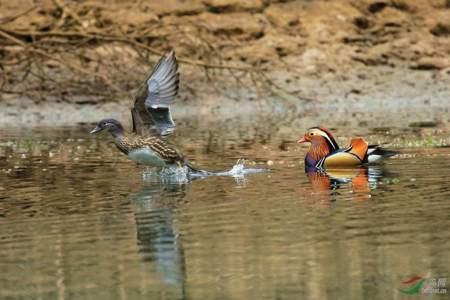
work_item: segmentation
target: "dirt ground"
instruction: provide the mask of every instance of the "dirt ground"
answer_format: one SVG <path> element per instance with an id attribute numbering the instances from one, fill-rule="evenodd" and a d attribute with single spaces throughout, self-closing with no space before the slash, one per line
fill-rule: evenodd
<path id="1" fill-rule="evenodd" d="M 22 121 L 38 121 L 53 113 L 50 107 L 72 104 L 80 114 L 74 121 L 91 121 L 98 112 L 88 114 L 82 107 L 88 106 L 100 110 L 127 104 L 159 55 L 174 47 L 181 63 L 181 81 L 180 102 L 205 112 L 222 107 L 233 109 L 238 101 L 244 111 L 256 107 L 254 103 L 270 99 L 294 108 L 301 103 L 363 102 L 375 99 L 386 102 L 409 98 L 417 102 L 436 101 L 448 109 L 450 96 L 450 0 L 350 0 L 319 1 L 221 0 L 103 1 L 24 0 L 10 1 L 0 0 L 0 105 L 4 122 L 9 122 L 20 117 Z M 23 120 L 24 111 L 31 116 Z"/>

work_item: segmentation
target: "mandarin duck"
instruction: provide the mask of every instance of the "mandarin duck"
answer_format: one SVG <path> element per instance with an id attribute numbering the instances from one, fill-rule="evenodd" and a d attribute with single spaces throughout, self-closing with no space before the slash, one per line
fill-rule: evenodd
<path id="1" fill-rule="evenodd" d="M 134 105 L 131 112 L 133 127 L 132 133 L 126 133 L 120 122 L 114 119 L 104 119 L 98 122 L 97 126 L 89 133 L 96 134 L 104 130 L 108 130 L 112 136 L 116 147 L 132 161 L 138 164 L 156 167 L 165 167 L 171 165 L 175 165 L 181 168 L 187 166 L 189 171 L 198 171 L 187 162 L 182 154 L 171 144 L 167 141 L 166 137 L 174 131 L 175 125 L 171 115 L 170 105 L 173 103 L 179 88 L 179 81 L 178 64 L 173 50 L 162 57 L 156 65 L 151 73 L 139 89 L 134 99 Z"/>
<path id="2" fill-rule="evenodd" d="M 351 167 L 363 164 L 379 162 L 383 159 L 397 154 L 397 152 L 384 149 L 377 145 L 369 145 L 364 139 L 360 138 L 352 139 L 349 146 L 345 148 L 340 148 L 330 131 L 324 128 L 318 127 L 311 127 L 297 143 L 311 143 L 310 148 L 305 157 L 305 168 L 310 169 L 317 169 Z"/>

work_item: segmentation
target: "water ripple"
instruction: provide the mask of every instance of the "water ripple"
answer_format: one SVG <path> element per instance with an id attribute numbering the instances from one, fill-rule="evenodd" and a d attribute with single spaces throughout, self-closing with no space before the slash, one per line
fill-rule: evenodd
<path id="1" fill-rule="evenodd" d="M 43 140 L 28 149 L 5 142 L 0 151 L 0 265 L 0 297 L 14 299 L 35 298 L 112 299 L 120 298 L 207 299 L 256 299 L 295 298 L 332 299 L 367 298 L 365 293 L 376 298 L 391 298 L 402 280 L 413 274 L 431 273 L 437 277 L 447 277 L 450 248 L 449 215 L 450 184 L 448 178 L 450 148 L 404 149 L 405 155 L 388 161 L 385 165 L 370 169 L 361 168 L 346 172 L 329 170 L 326 174 L 305 174 L 302 163 L 303 149 L 292 148 L 294 144 L 276 140 L 260 141 L 248 139 L 241 146 L 237 138 L 213 145 L 197 144 L 187 137 L 179 137 L 187 146 L 190 159 L 203 168 L 210 170 L 227 170 L 241 157 L 249 158 L 249 168 L 267 168 L 266 161 L 273 161 L 270 173 L 248 174 L 238 180 L 228 177 L 213 177 L 182 183 L 169 183 L 154 178 L 142 181 L 142 168 L 132 165 L 104 140 L 79 139 L 76 132 L 57 131 L 55 140 Z"/>

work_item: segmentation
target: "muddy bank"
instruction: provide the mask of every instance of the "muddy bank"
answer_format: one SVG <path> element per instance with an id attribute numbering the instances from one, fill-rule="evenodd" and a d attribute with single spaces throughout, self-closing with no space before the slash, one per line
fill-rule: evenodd
<path id="1" fill-rule="evenodd" d="M 222 111 L 219 117 L 274 107 L 281 110 L 300 109 L 311 106 L 329 107 L 336 103 L 350 107 L 360 103 L 365 111 L 394 102 L 411 101 L 411 105 L 430 102 L 438 114 L 448 110 L 450 95 L 450 3 L 444 0 L 354 1 L 260 1 L 209 0 L 113 2 L 107 6 L 94 0 L 67 4 L 61 1 L 41 1 L 37 4 L 26 0 L 11 2 L 1 0 L 0 27 L 1 90 L 0 102 L 3 125 L 12 122 L 50 123 L 92 122 L 105 113 L 114 115 L 121 114 L 128 107 L 134 92 L 160 54 L 173 47 L 180 59 L 182 83 L 178 109 L 180 115 L 200 114 L 207 115 L 212 111 Z"/>

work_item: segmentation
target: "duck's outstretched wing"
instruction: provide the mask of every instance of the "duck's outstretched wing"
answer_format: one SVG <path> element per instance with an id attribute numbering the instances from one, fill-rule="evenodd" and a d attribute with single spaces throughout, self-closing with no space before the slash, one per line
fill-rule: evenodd
<path id="1" fill-rule="evenodd" d="M 133 122 L 133 132 L 141 135 L 145 135 L 151 133 L 163 136 L 171 134 L 176 127 L 171 115 L 170 106 L 174 101 L 179 89 L 179 80 L 178 65 L 174 51 L 170 51 L 160 59 L 153 71 L 139 89 L 134 99 L 134 106 L 131 111 Z"/>

